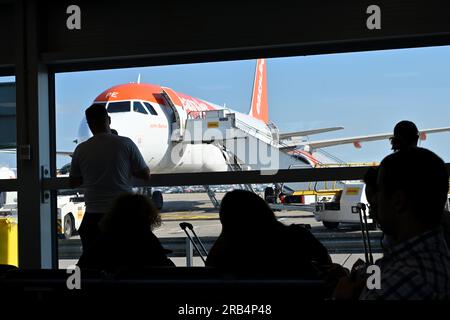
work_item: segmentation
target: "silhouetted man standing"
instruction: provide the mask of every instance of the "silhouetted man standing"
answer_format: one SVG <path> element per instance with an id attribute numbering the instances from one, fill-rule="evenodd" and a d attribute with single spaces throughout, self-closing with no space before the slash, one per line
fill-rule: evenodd
<path id="1" fill-rule="evenodd" d="M 85 190 L 85 198 L 86 210 L 79 231 L 84 250 L 90 245 L 100 233 L 98 223 L 119 195 L 132 192 L 132 177 L 149 181 L 150 177 L 150 172 L 138 148 L 132 140 L 126 137 L 119 136 L 111 133 L 110 124 L 110 118 L 104 106 L 99 104 L 93 104 L 85 111 L 86 119 L 93 136 L 85 142 L 79 144 L 75 150 L 72 159 L 70 177 L 71 188 L 82 186 Z"/>

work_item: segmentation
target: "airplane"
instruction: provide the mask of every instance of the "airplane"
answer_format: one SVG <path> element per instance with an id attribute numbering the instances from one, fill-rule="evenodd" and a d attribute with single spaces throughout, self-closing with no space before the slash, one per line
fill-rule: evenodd
<path id="1" fill-rule="evenodd" d="M 105 106 L 111 118 L 111 127 L 117 130 L 120 135 L 129 137 L 136 143 L 152 173 L 210 172 L 223 171 L 229 171 L 230 167 L 221 147 L 212 143 L 191 143 L 183 139 L 183 132 L 186 128 L 186 121 L 190 119 L 203 119 L 212 111 L 223 111 L 223 115 L 233 114 L 236 122 L 240 123 L 241 127 L 251 128 L 254 136 L 267 143 L 276 146 L 282 155 L 289 158 L 288 162 L 306 167 L 314 167 L 322 162 L 315 155 L 322 148 L 344 144 L 352 144 L 359 149 L 361 142 L 389 139 L 392 133 L 378 134 L 317 141 L 299 141 L 297 138 L 344 129 L 341 127 L 331 127 L 297 132 L 279 133 L 276 125 L 270 122 L 267 95 L 267 64 L 265 59 L 257 59 L 250 111 L 246 114 L 194 97 L 178 92 L 170 88 L 157 85 L 137 82 L 117 85 L 105 90 L 94 99 L 93 103 Z M 78 136 L 75 143 L 80 143 L 89 139 L 92 135 L 89 129 L 85 117 L 79 125 Z M 425 140 L 427 134 L 441 132 L 450 131 L 449 127 L 420 130 L 420 139 Z M 178 145 L 182 145 L 182 154 L 174 161 L 173 152 Z M 162 195 L 157 193 L 158 206 L 162 206 Z M 58 153 L 70 155 L 71 151 Z M 247 130 L 247 134 L 251 135 L 251 130 Z M 257 164 L 253 169 L 259 169 Z M 246 168 L 252 169 L 251 165 Z"/>

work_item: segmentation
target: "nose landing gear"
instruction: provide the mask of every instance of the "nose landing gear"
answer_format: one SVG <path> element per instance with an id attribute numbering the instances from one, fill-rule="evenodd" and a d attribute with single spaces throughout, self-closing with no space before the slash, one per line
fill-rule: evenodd
<path id="1" fill-rule="evenodd" d="M 143 187 L 145 188 L 140 188 L 138 189 L 138 193 L 147 196 L 151 198 L 155 206 L 158 210 L 161 210 L 164 202 L 162 192 L 158 190 L 152 192 L 152 188 L 150 187 Z"/>

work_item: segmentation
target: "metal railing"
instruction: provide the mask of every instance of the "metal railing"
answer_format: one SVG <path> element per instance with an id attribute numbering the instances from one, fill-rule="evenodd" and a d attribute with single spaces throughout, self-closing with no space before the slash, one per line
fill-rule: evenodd
<path id="1" fill-rule="evenodd" d="M 341 253 L 364 253 L 364 248 L 360 232 L 345 233 L 333 232 L 316 232 L 312 231 L 313 235 L 325 246 L 330 254 Z M 171 238 L 159 238 L 163 247 L 172 251 L 169 257 L 186 257 L 191 266 L 193 262 L 193 258 L 199 254 L 193 250 L 192 245 L 188 237 L 173 237 Z M 59 240 L 59 259 L 78 259 L 82 252 L 81 241 L 78 239 L 72 239 L 68 240 Z M 382 235 L 381 231 L 371 231 L 371 239 L 372 252 L 377 253 L 383 252 L 380 243 Z M 206 249 L 209 251 L 218 237 L 200 237 Z"/>

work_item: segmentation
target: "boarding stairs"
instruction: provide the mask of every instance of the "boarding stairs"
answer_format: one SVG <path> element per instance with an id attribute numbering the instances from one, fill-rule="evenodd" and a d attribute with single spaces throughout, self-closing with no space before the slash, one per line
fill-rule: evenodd
<path id="1" fill-rule="evenodd" d="M 211 189 L 209 185 L 204 185 L 205 190 L 212 203 L 214 207 L 214 208 L 218 209 L 220 207 L 220 203 L 218 199 L 216 197 L 215 192 Z"/>
<path id="2" fill-rule="evenodd" d="M 222 153 L 225 159 L 229 169 L 229 171 L 243 171 L 243 164 L 235 157 L 233 153 L 229 152 L 223 145 L 218 145 L 219 149 L 220 147 L 222 151 Z M 212 203 L 216 209 L 219 208 L 220 204 L 219 200 L 216 197 L 215 193 L 208 185 L 204 185 L 205 190 Z M 240 184 L 240 188 L 251 192 L 255 192 L 251 184 Z"/>
<path id="3" fill-rule="evenodd" d="M 192 144 L 199 143 L 212 143 L 226 150 L 232 160 L 237 159 L 241 168 L 236 167 L 236 161 L 230 161 L 230 170 L 234 171 L 239 170 L 254 170 L 269 171 L 261 174 L 265 174 L 282 169 L 287 169 L 292 164 L 302 165 L 306 168 L 312 167 L 280 150 L 281 145 L 278 139 L 279 133 L 275 125 L 271 124 L 269 132 L 260 130 L 238 119 L 235 114 L 230 112 L 226 109 L 219 110 L 198 111 L 195 118 L 187 118 L 185 128 L 186 133 L 183 142 Z"/>
<path id="4" fill-rule="evenodd" d="M 245 169 L 243 168 L 244 164 L 240 163 L 239 159 L 231 152 L 227 150 L 223 145 L 222 147 L 222 152 L 229 168 L 229 171 L 242 171 Z M 240 184 L 241 189 L 249 191 L 254 193 L 255 192 L 251 184 Z"/>

